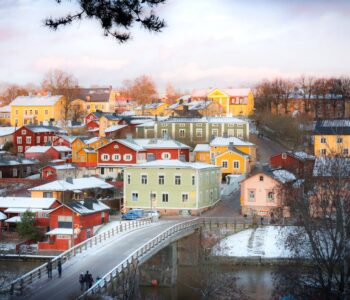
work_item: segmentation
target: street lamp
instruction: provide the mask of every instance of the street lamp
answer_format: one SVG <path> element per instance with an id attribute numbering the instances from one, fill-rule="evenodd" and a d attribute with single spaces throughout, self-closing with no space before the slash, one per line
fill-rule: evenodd
<path id="1" fill-rule="evenodd" d="M 73 214 L 72 219 L 72 246 L 70 247 L 74 247 L 75 231 L 76 231 L 78 235 L 80 232 L 80 228 L 82 227 L 78 224 L 74 225 L 74 216 L 78 217 L 81 215 L 78 213 L 75 214 Z"/>

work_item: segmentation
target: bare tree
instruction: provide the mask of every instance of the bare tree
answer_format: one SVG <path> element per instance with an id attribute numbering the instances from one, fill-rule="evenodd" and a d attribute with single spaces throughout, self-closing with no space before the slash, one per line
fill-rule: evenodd
<path id="1" fill-rule="evenodd" d="M 166 2 L 166 0 L 129 0 L 125 1 L 117 0 L 76 0 L 80 9 L 76 12 L 67 14 L 66 16 L 58 18 L 53 18 L 51 17 L 45 20 L 45 25 L 54 30 L 56 30 L 61 26 L 71 24 L 84 18 L 98 20 L 105 36 L 111 36 L 115 38 L 121 43 L 126 42 L 130 37 L 130 31 L 134 24 L 138 23 L 144 28 L 152 32 L 160 32 L 165 26 L 165 22 L 156 15 L 153 9 L 154 8 Z M 63 0 L 55 0 L 58 4 L 62 4 Z"/>
<path id="2" fill-rule="evenodd" d="M 315 294 L 322 299 L 349 299 L 350 295 L 350 194 L 349 186 L 350 182 L 350 158 L 336 157 L 329 157 L 316 159 L 314 170 L 314 177 L 306 179 L 303 185 L 289 192 L 289 205 L 293 214 L 298 217 L 298 224 L 290 230 L 286 242 L 286 246 L 293 254 L 295 258 L 303 260 L 302 273 L 294 277 L 292 285 L 285 282 L 290 281 L 293 274 L 282 272 L 281 280 L 294 296 L 300 299 L 306 299 Z"/>
<path id="3" fill-rule="evenodd" d="M 26 88 L 13 84 L 7 87 L 0 97 L 1 98 L 8 104 L 14 100 L 17 96 L 26 96 L 28 95 L 28 91 Z"/>
<path id="4" fill-rule="evenodd" d="M 176 102 L 175 101 L 183 95 L 179 90 L 175 89 L 173 85 L 170 83 L 169 82 L 166 86 L 166 94 L 167 102 L 168 104 L 172 104 Z"/>

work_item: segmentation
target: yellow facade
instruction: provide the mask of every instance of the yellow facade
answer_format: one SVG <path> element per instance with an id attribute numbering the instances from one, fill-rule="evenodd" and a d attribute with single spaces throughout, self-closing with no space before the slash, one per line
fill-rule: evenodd
<path id="1" fill-rule="evenodd" d="M 115 104 L 116 92 L 112 90 L 111 90 L 109 94 L 109 98 L 104 101 L 95 101 L 97 102 L 91 101 L 87 101 L 83 99 L 76 99 L 72 101 L 71 105 L 79 105 L 83 111 L 87 114 L 98 111 L 108 112 L 112 112 L 111 113 L 115 111 Z"/>
<path id="2" fill-rule="evenodd" d="M 44 198 L 44 193 L 49 192 L 47 191 L 42 191 L 34 190 L 36 191 L 31 191 L 31 197 L 34 198 Z M 62 193 L 63 192 L 56 191 L 52 191 L 52 197 L 57 199 L 61 199 Z"/>
<path id="3" fill-rule="evenodd" d="M 210 164 L 211 162 L 210 156 L 210 152 L 196 152 L 195 155 L 195 161 L 197 162 L 201 162 Z"/>
<path id="4" fill-rule="evenodd" d="M 49 122 L 52 118 L 56 121 L 60 121 L 63 119 L 64 115 L 65 98 L 63 96 L 53 105 L 47 105 L 39 106 L 35 105 L 31 106 L 30 102 L 30 98 L 28 98 L 28 105 L 11 105 L 11 126 L 15 126 L 19 127 L 24 125 L 33 124 L 39 124 L 45 122 Z"/>
<path id="5" fill-rule="evenodd" d="M 96 139 L 92 138 L 87 140 L 79 138 L 76 138 L 72 143 L 72 161 L 73 163 L 77 162 L 81 162 L 80 158 L 79 157 L 79 152 L 83 149 L 87 148 L 91 148 L 95 150 L 109 142 L 109 140 L 105 138 L 100 138 Z M 91 162 L 88 160 L 84 161 L 87 162 Z M 86 156 L 87 159 L 90 156 Z"/>
<path id="6" fill-rule="evenodd" d="M 219 105 L 222 107 L 222 113 L 225 113 L 226 115 L 239 116 L 249 116 L 253 114 L 254 108 L 254 97 L 252 92 L 250 90 L 244 97 L 238 96 L 231 96 L 224 92 L 218 89 L 214 89 L 214 90 L 210 92 L 207 96 L 208 99 L 220 104 Z M 233 98 L 238 100 L 232 101 Z"/>
<path id="7" fill-rule="evenodd" d="M 99 136 L 101 137 L 105 137 L 105 129 L 106 129 L 111 126 L 116 125 L 121 121 L 119 119 L 113 120 L 106 118 L 108 117 L 102 116 L 99 120 Z"/>
<path id="8" fill-rule="evenodd" d="M 254 145 L 251 146 L 235 146 L 236 149 L 250 156 L 250 162 L 251 166 L 254 166 L 256 161 L 256 146 Z M 223 153 L 227 152 L 229 149 L 229 147 L 227 146 L 211 146 L 210 149 L 210 154 L 212 158 L 222 154 Z"/>
<path id="9" fill-rule="evenodd" d="M 166 111 L 166 109 L 168 106 L 168 104 L 164 103 L 158 103 L 160 104 L 156 106 L 158 107 L 152 108 L 146 108 L 149 106 L 146 104 L 144 109 L 142 110 L 141 108 L 135 110 L 137 115 L 142 115 L 142 114 L 146 116 L 163 116 L 168 114 L 170 112 Z M 151 105 L 150 103 L 149 105 Z"/>
<path id="10" fill-rule="evenodd" d="M 350 135 L 314 135 L 314 154 L 316 157 L 327 156 L 331 156 L 340 155 L 349 156 L 350 150 Z"/>
<path id="11" fill-rule="evenodd" d="M 77 159 L 76 163 L 97 164 L 97 152 L 95 151 L 91 151 L 90 148 L 88 149 L 85 148 L 78 151 Z"/>
<path id="12" fill-rule="evenodd" d="M 215 158 L 215 165 L 222 168 L 221 169 L 222 174 L 241 174 L 248 173 L 250 172 L 249 157 L 248 155 L 243 155 L 234 151 L 229 150 L 219 155 Z"/>

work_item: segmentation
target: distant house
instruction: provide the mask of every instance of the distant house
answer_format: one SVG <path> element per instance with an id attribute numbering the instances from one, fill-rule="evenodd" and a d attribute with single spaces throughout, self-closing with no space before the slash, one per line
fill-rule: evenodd
<path id="1" fill-rule="evenodd" d="M 15 131 L 15 127 L 0 127 L 0 146 L 2 146 L 7 142 L 13 142 L 13 136 Z"/>
<path id="2" fill-rule="evenodd" d="M 14 148 L 17 154 L 23 154 L 29 147 L 34 146 L 46 146 L 52 143 L 56 136 L 61 130 L 60 128 L 52 126 L 46 126 L 26 125 L 28 126 L 23 126 L 17 129 L 14 133 Z"/>
<path id="3" fill-rule="evenodd" d="M 77 163 L 83 166 L 96 165 L 97 159 L 97 152 L 96 150 L 109 142 L 109 140 L 105 138 L 99 137 L 77 137 L 72 143 L 72 162 Z"/>
<path id="4" fill-rule="evenodd" d="M 313 135 L 314 143 L 314 155 L 317 157 L 336 156 L 338 155 L 346 157 L 350 155 L 350 119 L 342 119 L 340 120 L 317 120 Z"/>
<path id="5" fill-rule="evenodd" d="M 8 106 L 4 106 L 0 107 L 0 123 L 8 125 L 10 125 L 11 121 L 11 110 L 10 105 L 6 105 Z"/>
<path id="6" fill-rule="evenodd" d="M 95 226 L 101 225 L 107 223 L 109 219 L 109 213 L 110 207 L 100 201 L 91 199 L 87 199 L 83 201 L 74 201 L 68 202 L 56 208 L 49 213 L 50 229 L 46 234 L 48 240 L 44 242 L 40 242 L 38 246 L 40 250 L 66 250 L 91 237 L 95 234 Z"/>
<path id="7" fill-rule="evenodd" d="M 38 165 L 38 161 L 36 160 L 24 158 L 14 157 L 0 156 L 0 178 L 24 178 L 34 174 L 37 172 Z"/>
<path id="8" fill-rule="evenodd" d="M 287 185 L 292 183 L 298 178 L 292 173 L 283 169 L 278 169 L 274 170 L 267 170 L 258 172 L 251 176 L 241 181 L 241 199 L 242 215 L 255 215 L 275 217 L 288 216 L 289 209 L 284 202 L 284 197 L 283 188 Z"/>
<path id="9" fill-rule="evenodd" d="M 33 146 L 28 148 L 25 152 L 25 157 L 28 158 L 39 159 L 44 158 L 50 160 L 64 159 L 68 158 L 71 154 L 71 149 L 65 146 Z"/>
<path id="10" fill-rule="evenodd" d="M 37 186 L 29 189 L 32 197 L 53 197 L 62 201 L 63 202 L 69 201 L 73 199 L 76 200 L 80 200 L 92 197 L 92 198 L 96 199 L 113 198 L 113 192 L 114 186 L 106 182 L 102 179 L 94 177 L 84 177 L 82 178 L 66 178 L 66 180 L 58 180 L 47 183 L 43 185 Z"/>
<path id="11" fill-rule="evenodd" d="M 287 151 L 287 152 L 275 155 L 270 158 L 270 165 L 272 169 L 282 168 L 287 170 L 291 172 L 296 175 L 300 178 L 304 178 L 306 176 L 310 176 L 312 173 L 315 157 L 307 153 L 300 151 L 295 152 Z"/>
<path id="12" fill-rule="evenodd" d="M 53 141 L 52 145 L 55 146 L 65 146 L 71 148 L 72 148 L 72 142 L 79 136 L 71 136 L 59 134 L 53 138 Z"/>
<path id="13" fill-rule="evenodd" d="M 53 95 L 43 96 L 19 96 L 14 100 L 10 103 L 11 111 L 11 126 L 21 127 L 20 126 L 32 124 L 37 125 L 50 122 L 63 120 L 64 116 L 64 107 L 66 103 L 66 99 L 62 95 L 58 95 L 52 96 Z"/>
<path id="14" fill-rule="evenodd" d="M 182 162 L 178 160 L 156 160 L 137 165 L 126 167 L 124 170 L 124 209 L 127 210 L 135 208 L 151 209 L 158 210 L 163 214 L 174 215 L 197 215 L 204 211 L 209 209 L 220 200 L 220 190 L 221 174 L 219 168 L 210 164 Z"/>
<path id="15" fill-rule="evenodd" d="M 61 205 L 59 201 L 54 198 L 42 198 L 20 197 L 0 197 L 0 215 L 5 215 L 6 219 L 4 223 L 6 231 L 16 231 L 16 223 L 21 221 L 21 217 L 24 212 L 29 211 L 34 213 L 36 217 L 35 221 L 35 225 L 40 228 L 42 232 L 46 232 L 49 226 L 49 214 L 51 210 Z"/>
<path id="16" fill-rule="evenodd" d="M 166 111 L 166 108 L 169 106 L 165 103 L 160 101 L 156 101 L 158 102 L 149 103 L 135 107 L 134 110 L 135 111 L 137 115 L 150 116 L 163 116 Z"/>
<path id="17" fill-rule="evenodd" d="M 59 165 L 50 165 L 46 166 L 41 169 L 41 177 L 44 179 L 64 180 L 68 177 L 72 177 L 72 178 L 76 177 L 77 173 L 78 173 L 77 169 L 74 165 L 70 164 L 63 164 Z"/>

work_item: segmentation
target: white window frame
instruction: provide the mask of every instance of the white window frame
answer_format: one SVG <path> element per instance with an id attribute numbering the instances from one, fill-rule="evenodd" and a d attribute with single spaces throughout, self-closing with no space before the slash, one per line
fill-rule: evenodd
<path id="1" fill-rule="evenodd" d="M 175 175 L 174 178 L 174 185 L 181 185 L 181 175 Z M 179 180 L 179 183 L 176 182 Z"/>
<path id="2" fill-rule="evenodd" d="M 179 137 L 183 137 L 182 138 L 186 137 L 186 129 L 179 129 Z"/>
<path id="3" fill-rule="evenodd" d="M 133 158 L 132 154 L 124 154 L 123 157 L 124 161 L 131 161 Z"/>
<path id="4" fill-rule="evenodd" d="M 15 168 L 13 170 L 13 177 L 17 177 L 18 175 L 18 170 L 19 169 Z"/>
<path id="5" fill-rule="evenodd" d="M 131 184 L 131 174 L 127 174 L 127 184 Z"/>
<path id="6" fill-rule="evenodd" d="M 234 160 L 233 163 L 233 168 L 235 169 L 239 169 L 240 167 L 240 162 L 238 160 Z M 237 167 L 234 165 L 237 164 Z"/>
<path id="7" fill-rule="evenodd" d="M 192 185 L 195 186 L 196 182 L 196 176 L 194 175 L 192 175 Z"/>
<path id="8" fill-rule="evenodd" d="M 36 143 L 39 144 L 41 139 L 40 140 L 40 136 L 37 136 L 36 139 Z"/>
<path id="9" fill-rule="evenodd" d="M 105 153 L 101 155 L 101 159 L 102 161 L 106 161 L 110 160 L 110 155 Z"/>
<path id="10" fill-rule="evenodd" d="M 336 142 L 338 144 L 342 144 L 343 142 L 343 138 L 341 137 L 337 137 Z"/>
<path id="11" fill-rule="evenodd" d="M 163 174 L 158 174 L 158 185 L 165 185 L 165 175 Z M 160 178 L 162 176 L 163 177 L 162 181 L 164 182 L 162 184 Z"/>
<path id="12" fill-rule="evenodd" d="M 326 138 L 325 137 L 321 137 L 320 142 L 322 144 L 326 144 L 327 142 Z"/>
<path id="13" fill-rule="evenodd" d="M 31 136 L 26 136 L 26 144 L 31 144 Z"/>
<path id="14" fill-rule="evenodd" d="M 140 177 L 140 183 L 143 185 L 147 185 L 148 183 L 148 175 L 146 174 L 141 174 Z"/>
<path id="15" fill-rule="evenodd" d="M 121 155 L 119 154 L 113 154 L 112 156 L 112 160 L 115 161 L 120 161 L 121 159 Z"/>
<path id="16" fill-rule="evenodd" d="M 181 199 L 183 203 L 187 203 L 189 200 L 189 194 L 187 193 L 182 193 Z"/>
<path id="17" fill-rule="evenodd" d="M 327 155 L 327 151 L 324 147 L 323 149 L 320 149 L 320 154 L 323 155 Z"/>
<path id="18" fill-rule="evenodd" d="M 21 130 L 21 134 L 24 135 L 26 135 L 26 130 Z"/>
<path id="19" fill-rule="evenodd" d="M 22 144 L 22 138 L 23 137 L 19 136 L 17 138 L 17 144 Z"/>
<path id="20" fill-rule="evenodd" d="M 221 165 L 222 168 L 228 168 L 228 160 L 222 160 Z M 224 166 L 224 163 L 226 163 L 226 166 Z"/>
<path id="21" fill-rule="evenodd" d="M 251 202 L 255 202 L 256 200 L 256 191 L 254 190 L 248 190 L 248 201 Z M 253 192 L 254 197 L 252 198 L 251 196 Z"/>
<path id="22" fill-rule="evenodd" d="M 18 146 L 18 152 L 21 153 L 23 152 L 23 146 Z"/>
<path id="23" fill-rule="evenodd" d="M 139 201 L 139 196 L 138 192 L 131 192 L 131 201 L 135 202 Z"/>
<path id="24" fill-rule="evenodd" d="M 169 201 L 169 193 L 162 193 L 162 203 L 168 203 Z M 164 197 L 166 194 L 166 201 L 164 201 Z"/>
<path id="25" fill-rule="evenodd" d="M 196 129 L 196 137 L 200 137 L 199 138 L 203 137 L 203 131 L 200 127 L 199 129 Z"/>
<path id="26" fill-rule="evenodd" d="M 267 196 L 267 201 L 270 202 L 274 202 L 275 200 L 274 193 L 272 191 L 268 191 Z M 272 197 L 269 196 L 272 195 Z"/>
<path id="27" fill-rule="evenodd" d="M 167 159 L 171 159 L 171 153 L 167 152 L 163 152 L 161 155 L 162 159 L 166 160 Z"/>

